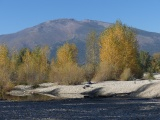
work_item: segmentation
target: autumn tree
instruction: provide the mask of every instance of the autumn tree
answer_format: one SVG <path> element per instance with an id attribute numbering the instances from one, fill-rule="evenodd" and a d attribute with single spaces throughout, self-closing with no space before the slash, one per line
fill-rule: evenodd
<path id="1" fill-rule="evenodd" d="M 141 51 L 140 50 L 139 56 L 140 64 L 143 71 L 144 72 L 151 72 L 151 55 L 150 57 L 149 52 Z"/>
<path id="2" fill-rule="evenodd" d="M 19 66 L 18 73 L 18 83 L 22 84 L 26 84 L 33 80 L 33 77 L 31 80 L 31 76 L 32 74 L 34 69 L 33 64 L 31 58 L 32 58 L 31 55 L 31 51 L 28 49 L 27 49 L 23 57 L 23 61 L 22 59 L 23 63 Z"/>
<path id="3" fill-rule="evenodd" d="M 12 52 L 12 53 L 10 57 L 10 70 L 11 74 L 10 78 L 12 82 L 16 83 L 18 75 L 18 66 L 19 68 L 18 59 L 19 61 L 18 53 L 19 52 L 16 51 Z"/>
<path id="4" fill-rule="evenodd" d="M 35 62 L 34 65 L 35 63 L 36 77 L 37 81 L 42 82 L 43 80 L 43 82 L 48 79 L 48 75 L 49 65 L 48 60 L 49 54 L 49 50 L 48 46 L 46 46 L 42 47 L 41 48 L 39 47 L 35 48 L 33 52 L 32 51 L 32 56 Z"/>
<path id="5" fill-rule="evenodd" d="M 77 63 L 77 57 L 78 51 L 76 45 L 74 44 L 65 43 L 64 45 L 60 47 L 57 51 L 57 64 L 59 65 L 63 65 L 67 63 Z"/>
<path id="6" fill-rule="evenodd" d="M 57 68 L 54 58 L 52 58 L 49 68 L 49 81 L 53 82 L 54 80 L 55 75 L 56 71 L 56 66 Z"/>
<path id="7" fill-rule="evenodd" d="M 95 31 L 93 31 L 89 33 L 86 40 L 86 62 L 92 64 L 97 64 L 98 60 L 98 39 L 97 35 Z"/>
<path id="8" fill-rule="evenodd" d="M 50 78 L 50 81 L 53 82 L 58 82 L 58 84 L 69 84 L 67 85 L 74 84 L 80 84 L 84 79 L 84 73 L 83 69 L 78 66 L 77 61 L 77 53 L 78 51 L 76 45 L 74 44 L 65 43 L 64 45 L 60 47 L 57 51 L 57 57 L 56 61 L 52 60 L 51 65 L 50 76 L 49 74 Z"/>
<path id="9" fill-rule="evenodd" d="M 84 68 L 85 69 L 86 77 L 87 81 L 92 81 L 90 80 L 94 77 L 96 70 L 96 69 L 98 62 L 99 55 L 98 52 L 98 39 L 97 35 L 95 31 L 93 31 L 89 33 L 86 40 L 86 64 Z"/>
<path id="10" fill-rule="evenodd" d="M 47 55 L 49 50 L 48 47 L 44 47 L 40 48 L 41 47 L 37 47 L 32 51 L 28 50 L 30 49 L 25 50 L 25 54 L 23 55 L 22 62 L 19 67 L 18 75 L 20 82 L 22 82 L 32 84 L 37 84 L 41 82 L 45 82 L 43 81 L 47 80 L 49 67 L 48 61 L 48 57 Z"/>
<path id="11" fill-rule="evenodd" d="M 152 72 L 160 72 L 160 53 L 154 53 L 152 57 L 151 66 L 152 64 Z"/>
<path id="12" fill-rule="evenodd" d="M 119 79 L 119 78 L 123 71 L 127 68 L 129 68 L 133 76 L 134 75 L 136 77 L 140 76 L 140 68 L 138 60 L 138 46 L 136 36 L 132 29 L 123 24 L 119 21 L 117 21 L 117 22 L 105 30 L 100 36 L 100 59 L 101 63 L 104 62 L 105 62 L 113 68 L 114 70 L 115 79 Z"/>
<path id="13" fill-rule="evenodd" d="M 19 66 L 21 63 L 23 63 L 23 58 L 26 53 L 28 50 L 28 48 L 23 48 L 18 52 L 17 57 L 17 62 Z"/>
<path id="14" fill-rule="evenodd" d="M 10 69 L 10 62 L 8 49 L 6 45 L 0 45 L 0 96 L 3 97 L 4 92 L 11 88 L 13 86 L 11 81 L 10 78 L 11 74 Z"/>

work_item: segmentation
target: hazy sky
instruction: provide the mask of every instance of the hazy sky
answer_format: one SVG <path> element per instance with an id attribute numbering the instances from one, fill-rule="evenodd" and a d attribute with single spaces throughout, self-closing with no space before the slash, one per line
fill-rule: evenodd
<path id="1" fill-rule="evenodd" d="M 153 32 L 157 32 L 160 33 L 160 0 L 0 0 L 0 34 L 4 34 L 13 33 L 28 27 L 31 27 L 40 23 L 50 20 L 62 18 L 72 18 L 78 20 L 88 19 L 101 21 L 113 23 L 117 20 L 121 20 L 121 21 L 129 26 L 135 27 L 141 29 Z"/>

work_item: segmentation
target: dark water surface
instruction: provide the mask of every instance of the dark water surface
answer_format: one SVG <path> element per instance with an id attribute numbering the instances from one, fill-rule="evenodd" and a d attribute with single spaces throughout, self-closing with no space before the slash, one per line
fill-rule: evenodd
<path id="1" fill-rule="evenodd" d="M 87 98 L 85 99 L 75 99 L 57 100 L 36 102 L 26 101 L 21 102 L 5 101 L 0 101 L 0 120 L 10 120 L 17 119 L 24 120 L 41 119 L 48 120 L 52 119 L 61 120 L 114 120 L 160 120 L 160 100 L 158 99 L 133 99 L 127 98 L 129 99 L 115 98 L 98 98 L 90 99 L 92 98 Z"/>

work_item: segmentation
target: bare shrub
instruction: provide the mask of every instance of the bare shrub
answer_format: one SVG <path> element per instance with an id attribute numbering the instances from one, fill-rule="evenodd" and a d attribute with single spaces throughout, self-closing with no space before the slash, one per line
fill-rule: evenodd
<path id="1" fill-rule="evenodd" d="M 50 71 L 53 73 L 50 73 L 50 82 L 57 82 L 58 84 L 69 85 L 75 85 L 80 84 L 84 81 L 85 77 L 84 76 L 84 70 L 77 65 L 77 64 L 66 63 L 65 65 L 61 66 L 55 66 L 55 68 Z"/>
<path id="2" fill-rule="evenodd" d="M 85 77 L 88 82 L 90 82 L 95 75 L 96 71 L 96 65 L 92 64 L 87 64 L 83 67 L 85 71 Z"/>
<path id="3" fill-rule="evenodd" d="M 0 80 L 0 98 L 3 98 L 4 94 L 6 94 L 7 91 L 11 90 L 14 86 L 14 84 L 9 80 Z"/>
<path id="4" fill-rule="evenodd" d="M 130 68 L 125 68 L 121 75 L 120 76 L 120 80 L 122 80 L 126 81 L 130 79 L 132 77 L 131 70 Z"/>
<path id="5" fill-rule="evenodd" d="M 116 79 L 116 74 L 115 69 L 112 65 L 105 63 L 107 62 L 102 62 L 101 64 L 100 62 L 99 70 L 98 68 L 97 73 L 94 79 L 93 80 L 93 81 L 100 82 L 101 81 L 112 80 Z"/>

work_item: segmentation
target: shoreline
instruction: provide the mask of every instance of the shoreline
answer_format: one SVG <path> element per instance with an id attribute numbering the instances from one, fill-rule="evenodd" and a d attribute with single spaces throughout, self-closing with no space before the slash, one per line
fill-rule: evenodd
<path id="1" fill-rule="evenodd" d="M 30 96 L 36 94 L 42 95 L 43 96 L 50 97 L 54 99 L 60 99 L 58 98 L 65 99 L 70 99 L 83 98 L 87 98 L 106 97 L 122 97 L 141 98 L 147 98 L 145 99 L 152 98 L 159 98 L 160 96 L 160 90 L 159 92 L 160 84 L 160 80 L 137 80 L 135 81 L 108 81 L 96 83 L 79 85 L 58 85 L 54 83 L 48 83 L 38 84 L 40 85 L 36 88 L 34 88 L 30 85 L 20 85 L 13 87 L 15 88 L 6 94 L 8 95 L 17 97 L 21 97 Z"/>

